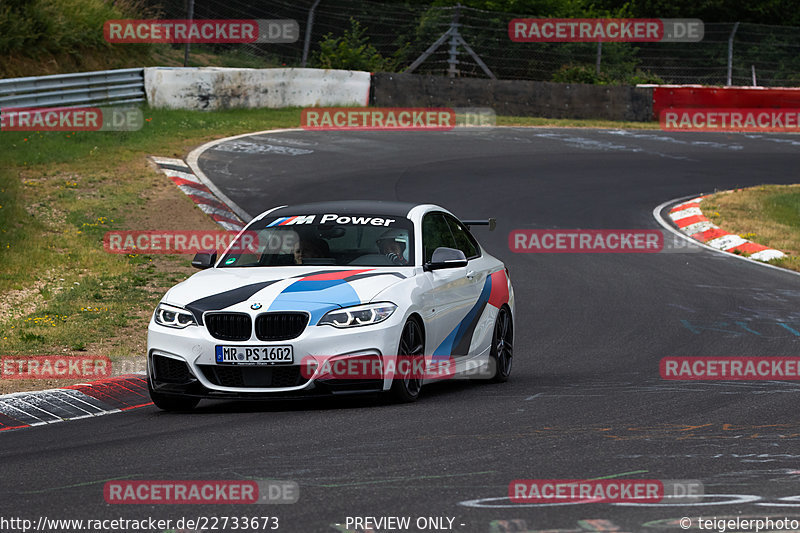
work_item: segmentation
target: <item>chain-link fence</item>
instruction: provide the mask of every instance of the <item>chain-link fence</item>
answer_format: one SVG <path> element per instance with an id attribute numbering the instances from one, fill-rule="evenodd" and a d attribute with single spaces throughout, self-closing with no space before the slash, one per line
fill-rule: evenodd
<path id="1" fill-rule="evenodd" d="M 197 0 L 194 4 L 194 19 L 228 18 L 274 19 L 287 18 L 298 20 L 301 30 L 300 40 L 291 44 L 215 45 L 213 49 L 272 66 L 302 66 L 310 11 L 313 15 L 308 50 L 307 66 L 324 66 L 319 49 L 327 35 L 339 37 L 352 28 L 352 21 L 357 21 L 364 37 L 357 44 L 368 43 L 381 58 L 391 60 L 372 70 L 405 71 L 451 28 L 455 28 L 466 44 L 481 59 L 476 61 L 462 44 L 456 44 L 448 37 L 413 71 L 417 73 L 471 77 L 488 77 L 487 70 L 499 79 L 620 83 L 665 83 L 719 85 L 731 85 L 800 86 L 800 28 L 746 23 L 721 23 L 705 21 L 705 35 L 700 43 L 513 43 L 508 36 L 508 22 L 515 18 L 536 17 L 536 13 L 507 13 L 462 7 L 436 7 L 367 0 L 260 0 Z M 163 18 L 186 18 L 187 0 L 162 9 Z M 233 58 L 229 66 L 239 66 Z"/>

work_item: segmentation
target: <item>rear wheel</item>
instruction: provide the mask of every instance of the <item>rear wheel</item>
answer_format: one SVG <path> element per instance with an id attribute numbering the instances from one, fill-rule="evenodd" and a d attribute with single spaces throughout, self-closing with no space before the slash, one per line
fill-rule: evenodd
<path id="1" fill-rule="evenodd" d="M 510 375 L 512 367 L 513 357 L 513 326 L 512 317 L 509 309 L 504 306 L 499 311 L 495 323 L 490 354 L 494 367 L 494 372 L 490 380 L 493 382 L 505 382 Z"/>
<path id="2" fill-rule="evenodd" d="M 396 400 L 402 402 L 412 402 L 418 399 L 422 385 L 422 377 L 421 366 L 424 362 L 424 337 L 421 326 L 418 321 L 412 318 L 407 321 L 402 331 L 397 356 L 397 368 L 390 392 Z"/>
<path id="3" fill-rule="evenodd" d="M 153 402 L 159 409 L 167 411 L 190 411 L 199 404 L 200 399 L 191 397 L 178 396 L 161 394 L 154 391 L 148 379 L 148 387 L 150 396 Z"/>

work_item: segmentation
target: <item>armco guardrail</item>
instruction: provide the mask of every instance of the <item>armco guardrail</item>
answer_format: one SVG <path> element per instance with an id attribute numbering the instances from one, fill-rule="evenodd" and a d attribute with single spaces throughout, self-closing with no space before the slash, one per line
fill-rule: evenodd
<path id="1" fill-rule="evenodd" d="M 133 68 L 102 71 L 22 78 L 0 79 L 0 107 L 62 107 L 85 105 L 112 105 L 145 102 L 144 68 Z"/>

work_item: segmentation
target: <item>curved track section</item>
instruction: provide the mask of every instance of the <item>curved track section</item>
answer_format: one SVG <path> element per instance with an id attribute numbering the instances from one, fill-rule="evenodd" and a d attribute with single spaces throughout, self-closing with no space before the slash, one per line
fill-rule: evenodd
<path id="1" fill-rule="evenodd" d="M 364 399 L 267 403 L 203 403 L 193 415 L 165 414 L 153 408 L 0 435 L 4 481 L 0 490 L 0 516 L 80 518 L 278 515 L 283 532 L 343 531 L 348 516 L 409 516 L 415 532 L 417 517 L 446 517 L 444 530 L 478 532 L 565 530 L 641 531 L 676 526 L 682 516 L 798 516 L 797 446 L 800 435 L 797 382 L 684 382 L 660 380 L 659 361 L 664 356 L 796 356 L 800 338 L 800 277 L 702 249 L 692 253 L 630 254 L 514 254 L 508 249 L 508 233 L 516 228 L 658 229 L 651 210 L 669 198 L 761 183 L 796 182 L 800 141 L 784 135 L 675 134 L 644 131 L 509 128 L 439 133 L 316 133 L 291 131 L 256 134 L 219 143 L 198 155 L 197 164 L 223 193 L 251 215 L 278 204 L 335 199 L 388 199 L 440 203 L 464 218 L 498 217 L 497 231 L 475 230 L 484 247 L 508 263 L 517 294 L 517 338 L 514 374 L 502 386 L 444 383 L 427 388 L 416 405 L 395 405 Z M 123 506 L 103 503 L 104 480 L 123 479 L 285 479 L 300 483 L 300 503 L 280 506 Z M 549 506 L 514 504 L 507 499 L 509 481 L 521 478 L 562 479 L 602 478 L 700 479 L 707 496 L 692 505 L 619 505 L 598 503 Z"/>

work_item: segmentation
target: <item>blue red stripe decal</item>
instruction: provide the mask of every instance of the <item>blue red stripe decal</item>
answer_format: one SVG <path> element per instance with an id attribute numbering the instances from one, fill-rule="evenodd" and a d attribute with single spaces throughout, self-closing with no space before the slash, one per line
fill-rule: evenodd
<path id="1" fill-rule="evenodd" d="M 489 300 L 492 289 L 493 281 L 491 276 L 487 276 L 480 295 L 475 303 L 462 320 L 454 329 L 434 351 L 433 357 L 448 357 L 452 355 L 467 355 L 475 328 Z"/>
<path id="2" fill-rule="evenodd" d="M 326 312 L 342 307 L 357 305 L 362 303 L 353 287 L 346 281 L 347 277 L 363 274 L 375 269 L 357 269 L 328 272 L 320 272 L 303 277 L 294 282 L 283 290 L 275 299 L 269 307 L 269 311 L 286 311 L 299 310 L 309 312 L 311 316 L 309 324 L 316 325 Z"/>

